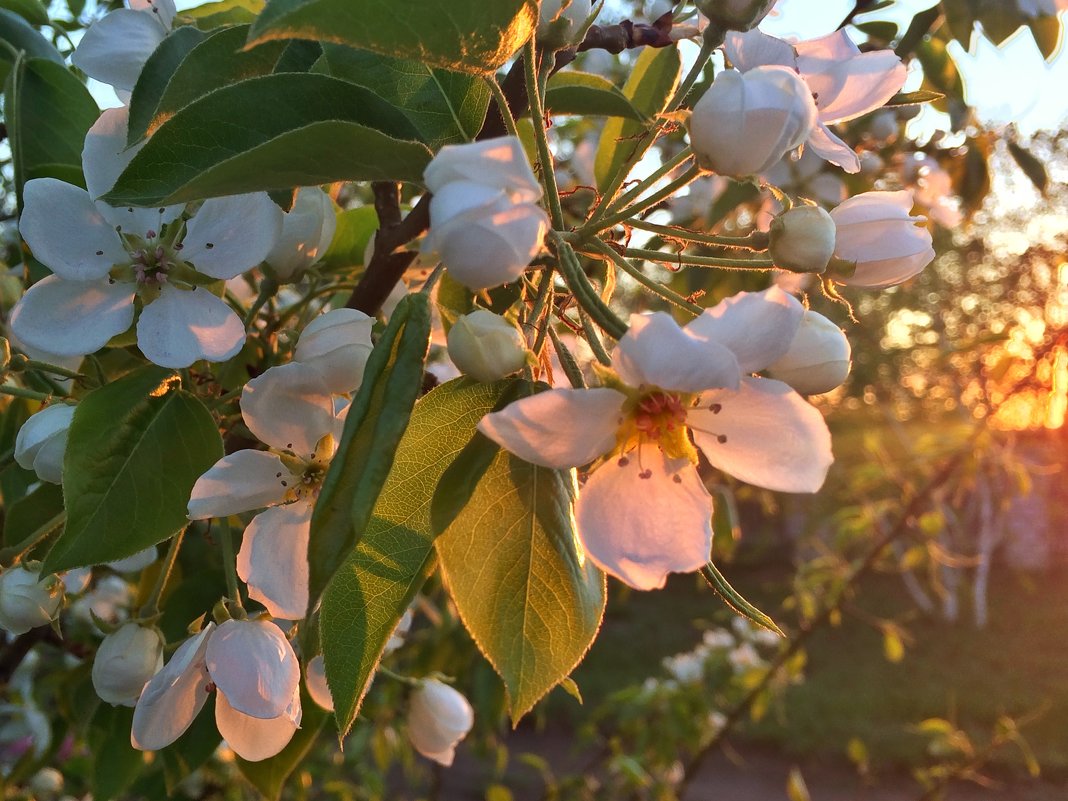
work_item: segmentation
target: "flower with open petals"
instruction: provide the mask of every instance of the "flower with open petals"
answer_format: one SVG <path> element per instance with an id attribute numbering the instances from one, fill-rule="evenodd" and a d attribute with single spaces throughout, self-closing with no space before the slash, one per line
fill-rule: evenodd
<path id="1" fill-rule="evenodd" d="M 234 277 L 262 262 L 278 236 L 281 213 L 265 193 L 208 199 L 186 220 L 179 205 L 154 209 L 112 207 L 95 200 L 109 189 L 137 149 L 123 151 L 129 111 L 124 108 L 106 110 L 86 135 L 82 166 L 88 190 L 51 178 L 31 179 L 24 187 L 25 207 L 19 223 L 20 233 L 36 258 L 55 273 L 34 284 L 12 311 L 11 328 L 20 340 L 38 349 L 63 356 L 87 355 L 106 345 L 111 338 L 126 331 L 136 319 L 137 344 L 149 360 L 163 367 L 182 368 L 202 359 L 219 363 L 235 355 L 246 340 L 242 320 L 226 303 L 208 289 L 209 284 Z"/>
<path id="2" fill-rule="evenodd" d="M 266 620 L 229 620 L 217 626 L 211 623 L 180 646 L 171 659 L 145 686 L 135 706 L 131 736 L 131 745 L 141 750 L 158 750 L 169 745 L 185 732 L 204 705 L 211 690 L 218 689 L 214 715 L 219 732 L 234 751 L 245 760 L 258 761 L 273 756 L 283 749 L 299 726 L 301 715 L 299 688 L 300 671 L 298 660 L 290 644 L 276 624 Z"/>
<path id="3" fill-rule="evenodd" d="M 792 44 L 754 29 L 744 33 L 732 32 L 726 38 L 726 53 L 734 67 L 744 72 L 767 65 L 781 65 L 797 71 L 808 86 L 816 101 L 818 120 L 806 145 L 820 156 L 852 173 L 860 171 L 859 156 L 829 129 L 829 125 L 854 119 L 880 107 L 901 89 L 906 77 L 906 69 L 900 58 L 890 49 L 862 53 L 844 29 L 820 38 Z"/>
<path id="4" fill-rule="evenodd" d="M 331 395 L 318 373 L 307 366 L 294 362 L 272 368 L 246 384 L 240 402 L 243 419 L 253 434 L 270 447 L 271 451 L 241 450 L 224 457 L 196 481 L 187 507 L 190 519 L 221 517 L 265 507 L 247 526 L 237 558 L 238 575 L 248 584 L 250 597 L 264 604 L 272 616 L 293 621 L 304 617 L 308 601 L 308 571 L 307 552 L 313 507 L 340 435 L 341 419 L 336 415 Z"/>
<path id="5" fill-rule="evenodd" d="M 114 87 L 124 101 L 128 99 L 147 60 L 171 30 L 176 12 L 174 0 L 128 0 L 129 7 L 111 11 L 88 28 L 72 55 L 72 63 L 89 76 Z"/>
<path id="6" fill-rule="evenodd" d="M 599 566 L 636 589 L 661 588 L 669 572 L 690 572 L 708 563 L 711 546 L 711 499 L 697 472 L 698 448 L 713 466 L 754 485 L 785 492 L 815 492 L 821 486 L 832 460 L 829 433 L 821 415 L 785 383 L 749 375 L 765 368 L 786 353 L 805 311 L 798 301 L 775 287 L 760 293 L 741 293 L 709 309 L 682 329 L 665 313 L 632 316 L 630 330 L 620 341 L 614 356 L 615 373 L 605 374 L 606 386 L 592 389 L 553 389 L 521 400 L 483 418 L 478 429 L 516 455 L 532 463 L 554 468 L 576 467 L 597 461 L 576 501 L 577 532 L 588 555 Z"/>

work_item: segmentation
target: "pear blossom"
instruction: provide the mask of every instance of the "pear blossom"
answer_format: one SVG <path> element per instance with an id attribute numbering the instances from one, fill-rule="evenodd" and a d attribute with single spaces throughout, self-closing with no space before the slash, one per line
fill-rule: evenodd
<path id="1" fill-rule="evenodd" d="M 809 148 L 805 148 L 797 158 L 794 153 L 788 154 L 764 173 L 764 180 L 794 196 L 806 197 L 828 206 L 832 206 L 848 198 L 848 190 L 840 175 L 824 169 L 827 163 Z"/>
<path id="2" fill-rule="evenodd" d="M 62 583 L 54 574 L 41 579 L 39 571 L 29 570 L 19 564 L 0 572 L 0 628 L 16 635 L 21 635 L 33 628 L 49 624 L 57 616 L 64 597 Z"/>
<path id="3" fill-rule="evenodd" d="M 516 326 L 501 316 L 484 309 L 478 309 L 470 313 L 459 317 L 449 330 L 447 337 L 449 357 L 462 372 L 482 382 L 496 381 L 520 370 L 526 364 L 527 350 L 522 334 Z"/>
<path id="4" fill-rule="evenodd" d="M 281 280 L 298 280 L 301 275 L 324 256 L 332 241 L 336 230 L 336 216 L 333 202 L 329 195 L 318 187 L 303 187 L 297 191 L 296 198 L 291 210 L 283 215 L 278 239 L 264 260 L 276 277 Z"/>
<path id="5" fill-rule="evenodd" d="M 76 407 L 64 404 L 52 404 L 28 418 L 19 430 L 16 438 L 14 456 L 17 463 L 25 469 L 34 471 L 41 480 L 55 484 L 62 484 L 63 461 L 70 427 Z"/>
<path id="6" fill-rule="evenodd" d="M 435 679 L 423 680 L 411 696 L 407 724 L 408 737 L 414 748 L 422 755 L 446 767 L 452 765 L 456 747 L 471 729 L 474 719 L 472 706 L 461 693 L 450 686 Z"/>
<path id="7" fill-rule="evenodd" d="M 746 72 L 769 65 L 779 65 L 797 71 L 814 96 L 818 114 L 818 120 L 806 145 L 821 157 L 851 173 L 860 171 L 860 161 L 856 153 L 830 130 L 829 125 L 854 119 L 880 107 L 903 87 L 907 71 L 901 59 L 891 50 L 880 50 L 862 53 L 844 29 L 820 38 L 792 44 L 754 29 L 744 33 L 734 32 L 727 35 L 725 46 L 727 57 L 736 69 Z"/>
<path id="8" fill-rule="evenodd" d="M 836 227 L 835 257 L 856 265 L 852 275 L 835 277 L 836 281 L 846 285 L 871 288 L 882 288 L 902 283 L 918 274 L 935 258 L 930 231 L 918 223 L 926 222 L 924 217 L 909 214 L 914 203 L 911 192 L 903 190 L 894 192 L 878 191 L 867 192 L 851 197 L 830 212 Z"/>
<path id="9" fill-rule="evenodd" d="M 851 364 L 851 350 L 849 342 L 842 330 L 827 317 L 807 309 L 799 327 L 786 353 L 768 367 L 766 371 L 769 376 L 788 384 L 801 394 L 819 394 L 828 392 L 841 385 L 849 375 Z"/>
<path id="10" fill-rule="evenodd" d="M 348 394 L 353 392 L 361 385 L 366 362 L 373 348 L 371 333 L 375 322 L 373 318 L 358 310 L 343 308 L 329 311 L 317 317 L 308 324 L 301 333 L 293 357 L 294 361 L 307 366 L 317 373 L 328 391 L 335 394 Z"/>
<path id="11" fill-rule="evenodd" d="M 159 630 L 154 627 L 146 627 L 130 621 L 107 635 L 100 645 L 94 658 L 91 676 L 94 688 L 100 698 L 109 704 L 134 707 L 145 685 L 163 666 L 163 651 L 165 642 Z"/>
<path id="12" fill-rule="evenodd" d="M 225 361 L 240 351 L 246 337 L 242 321 L 230 307 L 206 287 L 214 281 L 230 279 L 262 262 L 278 237 L 281 213 L 265 193 L 209 199 L 187 220 L 179 206 L 155 209 L 115 208 L 95 200 L 109 189 L 138 148 L 123 151 L 129 112 L 124 108 L 106 110 L 87 134 L 82 163 L 88 191 L 52 178 L 31 179 L 24 187 L 25 207 L 19 223 L 20 233 L 36 258 L 55 273 L 34 284 L 12 310 L 11 327 L 20 340 L 35 348 L 63 356 L 87 355 L 106 345 L 111 338 L 126 331 L 136 320 L 137 343 L 147 359 L 163 367 L 182 368 L 198 360 Z"/>
<path id="13" fill-rule="evenodd" d="M 72 616 L 86 623 L 96 625 L 94 618 L 112 624 L 119 624 L 127 618 L 130 605 L 133 601 L 133 592 L 127 581 L 116 575 L 107 575 L 101 579 L 84 595 L 76 600 L 70 607 Z"/>
<path id="14" fill-rule="evenodd" d="M 481 419 L 478 430 L 524 460 L 554 469 L 594 464 L 575 504 L 578 534 L 587 555 L 601 568 L 639 590 L 662 587 L 669 572 L 688 572 L 706 565 L 710 554 L 712 500 L 697 472 L 698 448 L 712 465 L 750 484 L 785 492 L 814 492 L 821 487 L 832 460 L 829 433 L 821 415 L 783 382 L 751 376 L 785 354 L 805 311 L 797 300 L 775 287 L 758 293 L 741 293 L 718 304 L 681 329 L 668 314 L 632 315 L 630 329 L 619 342 L 614 358 L 615 373 L 605 371 L 605 386 L 589 389 L 553 389 L 518 401 Z"/>
<path id="15" fill-rule="evenodd" d="M 332 695 L 325 674 L 325 663 L 322 655 L 317 655 L 307 662 L 305 670 L 305 682 L 309 695 L 316 704 L 327 711 L 334 712 L 334 705 Z"/>
<path id="16" fill-rule="evenodd" d="M 271 451 L 241 450 L 222 458 L 195 482 L 187 509 L 191 520 L 221 517 L 267 507 L 248 524 L 237 559 L 237 573 L 248 584 L 250 597 L 263 603 L 273 617 L 289 620 L 303 619 L 308 603 L 308 572 L 307 551 L 313 507 L 340 436 L 342 418 L 336 414 L 330 393 L 317 373 L 304 364 L 293 362 L 271 368 L 245 385 L 240 402 L 243 420 L 254 435 L 270 447 Z"/>
<path id="17" fill-rule="evenodd" d="M 539 251 L 549 227 L 548 217 L 536 202 L 543 194 L 517 137 L 502 137 L 473 143 L 444 146 L 425 169 L 424 180 L 433 195 L 430 206 L 430 230 L 423 242 L 422 250 L 425 255 L 437 255 L 456 280 L 471 289 L 487 289 L 516 280 Z"/>
<path id="18" fill-rule="evenodd" d="M 147 60 L 172 29 L 176 10 L 174 0 L 128 0 L 128 7 L 113 10 L 95 22 L 88 28 L 71 57 L 72 63 L 90 77 L 115 88 L 121 99 L 128 99 Z"/>
<path id="19" fill-rule="evenodd" d="M 960 199 L 955 195 L 952 178 L 936 159 L 924 154 L 915 154 L 910 158 L 906 158 L 902 165 L 902 178 L 908 188 L 912 189 L 914 202 L 928 213 L 929 218 L 942 227 L 949 229 L 959 226 L 963 219 L 960 207 Z"/>
<path id="20" fill-rule="evenodd" d="M 219 732 L 236 754 L 249 761 L 259 761 L 273 756 L 283 749 L 299 726 L 301 715 L 299 689 L 300 667 L 292 647 L 277 625 L 267 620 L 226 620 L 217 626 L 212 622 L 180 646 L 166 665 L 148 681 L 135 706 L 131 734 L 131 745 L 141 750 L 158 750 L 174 742 L 189 726 L 202 708 L 211 690 L 218 689 L 214 714 Z"/>
<path id="21" fill-rule="evenodd" d="M 695 105 L 688 122 L 690 141 L 698 166 L 724 176 L 742 177 L 766 171 L 786 154 L 808 139 L 816 122 L 816 108 L 808 88 L 791 69 L 775 66 L 765 66 L 743 73 L 733 69 L 720 72 L 711 86 Z"/>

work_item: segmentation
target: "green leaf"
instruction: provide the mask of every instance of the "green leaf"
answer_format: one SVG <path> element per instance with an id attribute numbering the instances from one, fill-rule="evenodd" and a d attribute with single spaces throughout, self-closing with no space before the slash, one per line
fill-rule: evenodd
<path id="1" fill-rule="evenodd" d="M 710 586 L 729 608 L 752 623 L 782 636 L 786 636 L 770 617 L 741 596 L 729 583 L 711 560 L 700 572 Z"/>
<path id="2" fill-rule="evenodd" d="M 337 225 L 334 236 L 329 247 L 320 262 L 320 270 L 346 270 L 350 268 L 363 265 L 365 249 L 379 226 L 377 214 L 372 204 L 342 211 L 337 214 Z"/>
<path id="3" fill-rule="evenodd" d="M 168 35 L 156 48 L 145 63 L 131 94 L 127 141 L 129 145 L 135 144 L 145 137 L 168 84 L 190 52 L 207 38 L 206 34 L 191 26 L 181 26 Z"/>
<path id="4" fill-rule="evenodd" d="M 288 73 L 256 77 L 216 90 L 189 105 L 164 122 L 126 168 L 104 200 L 115 205 L 157 206 L 228 194 L 282 189 L 347 180 L 390 180 L 418 182 L 432 154 L 422 143 L 404 140 L 418 136 L 405 116 L 365 88 L 326 75 Z"/>
<path id="5" fill-rule="evenodd" d="M 448 464 L 471 438 L 480 419 L 493 408 L 506 383 L 483 384 L 467 379 L 456 379 L 433 390 L 417 403 L 374 512 L 354 550 L 323 594 L 320 629 L 327 678 L 334 701 L 339 732 L 343 735 L 350 729 L 379 662 L 384 647 L 396 625 L 430 573 L 435 559 L 429 509 L 434 489 Z"/>
<path id="6" fill-rule="evenodd" d="M 315 743 L 327 719 L 329 714 L 313 702 L 305 691 L 301 696 L 302 718 L 300 727 L 288 744 L 279 754 L 268 759 L 256 762 L 250 762 L 240 758 L 236 758 L 237 767 L 249 782 L 269 801 L 278 801 L 287 780 L 306 757 Z"/>
<path id="7" fill-rule="evenodd" d="M 435 544 L 446 586 L 476 644 L 505 681 L 513 724 L 526 714 L 542 696 L 568 676 L 589 649 L 600 625 L 605 603 L 605 577 L 582 553 L 575 529 L 573 503 L 577 489 L 572 472 L 534 466 L 505 451 L 499 451 L 465 507 Z"/>
<path id="8" fill-rule="evenodd" d="M 573 71 L 563 71 L 555 74 L 548 81 L 544 105 L 554 114 L 596 115 L 628 118 L 640 122 L 645 122 L 645 118 L 626 95 L 607 79 L 596 74 Z"/>
<path id="9" fill-rule="evenodd" d="M 646 48 L 637 59 L 622 91 L 639 113 L 646 119 L 653 119 L 664 110 L 679 81 L 681 62 L 678 49 L 674 47 L 660 48 Z M 630 119 L 611 117 L 604 126 L 599 141 L 595 159 L 595 175 L 598 188 L 603 190 L 623 166 L 642 138 L 652 135 L 647 124 Z"/>
<path id="10" fill-rule="evenodd" d="M 56 519 L 63 511 L 62 487 L 42 481 L 33 491 L 13 503 L 5 505 L 3 525 L 3 545 L 14 545 L 28 538 L 43 527 L 50 524 L 58 528 L 60 523 Z"/>
<path id="11" fill-rule="evenodd" d="M 888 107 L 925 104 L 926 103 L 942 100 L 945 96 L 943 93 L 931 90 L 926 90 L 923 89 L 905 93 L 899 93 L 890 98 L 884 105 Z"/>
<path id="12" fill-rule="evenodd" d="M 739 513 L 734 493 L 730 487 L 725 485 L 715 485 L 709 488 L 714 500 L 713 505 L 712 525 L 713 529 L 713 543 L 712 552 L 724 561 L 730 561 L 741 537 L 741 530 Z"/>
<path id="13" fill-rule="evenodd" d="M 172 371 L 149 365 L 89 393 L 78 405 L 71 426 L 65 455 L 63 488 L 68 524 L 47 556 L 43 570 L 50 572 L 120 559 L 167 539 L 187 524 L 187 505 L 194 482 L 223 455 L 222 440 L 210 412 L 195 396 L 177 388 L 177 378 Z"/>
<path id="14" fill-rule="evenodd" d="M 408 295 L 396 308 L 385 331 L 368 358 L 362 383 L 348 410 L 341 441 L 326 476 L 312 517 L 308 551 L 309 574 L 309 610 L 314 608 L 336 569 L 348 558 L 371 517 L 376 503 L 392 467 L 397 450 L 422 387 L 425 360 L 429 349 L 431 322 L 428 296 L 420 293 Z"/>
<path id="15" fill-rule="evenodd" d="M 197 27 L 202 30 L 210 30 L 227 25 L 249 23 L 253 22 L 264 7 L 264 0 L 219 0 L 219 2 L 211 2 L 180 12 L 180 17 L 189 20 Z"/>
<path id="16" fill-rule="evenodd" d="M 1008 146 L 1009 150 L 1017 164 L 1041 194 L 1045 196 L 1049 183 L 1049 177 L 1043 162 L 1028 150 L 1015 142 L 1009 141 Z"/>
<path id="17" fill-rule="evenodd" d="M 131 747 L 130 738 L 133 709 L 121 706 L 116 707 L 106 703 L 99 703 L 90 725 L 90 741 L 94 758 L 91 783 L 93 798 L 102 801 L 120 796 L 135 781 L 145 765 L 145 753 Z"/>
<path id="18" fill-rule="evenodd" d="M 21 209 L 22 189 L 26 181 L 39 177 L 76 178 L 75 182 L 84 186 L 81 170 L 81 153 L 86 133 L 99 116 L 97 105 L 83 84 L 62 64 L 39 58 L 19 59 L 9 76 L 5 115 L 12 148 L 16 195 Z"/>
<path id="19" fill-rule="evenodd" d="M 213 694 L 186 731 L 176 742 L 157 752 L 163 763 L 165 784 L 167 797 L 174 797 L 179 783 L 208 761 L 216 750 L 221 740 L 215 722 L 215 698 Z M 146 794 L 141 797 L 160 798 L 158 794 Z"/>
<path id="20" fill-rule="evenodd" d="M 63 59 L 55 47 L 25 20 L 22 16 L 0 6 L 0 40 L 10 47 L 0 46 L 0 81 L 6 81 L 11 67 L 18 53 L 23 51 L 29 58 L 40 58 L 63 64 Z"/>
<path id="21" fill-rule="evenodd" d="M 29 23 L 35 25 L 49 25 L 49 19 L 46 8 L 40 0 L 0 0 L 0 9 L 8 10 L 20 16 Z"/>
<path id="22" fill-rule="evenodd" d="M 434 69 L 419 61 L 399 59 L 338 45 L 327 45 L 323 49 L 326 65 L 331 75 L 370 89 L 400 110 L 419 132 L 419 139 L 435 150 L 446 144 L 471 141 L 481 128 L 489 102 L 489 90 L 484 81 L 475 76 L 442 69 Z"/>
<path id="23" fill-rule="evenodd" d="M 537 0 L 409 0 L 399 3 L 382 0 L 364 0 L 356 4 L 349 0 L 270 0 L 253 27 L 249 44 L 254 45 L 273 39 L 303 38 L 343 44 L 393 57 L 410 59 L 437 67 L 475 73 L 490 73 L 503 66 L 534 32 L 539 17 Z"/>

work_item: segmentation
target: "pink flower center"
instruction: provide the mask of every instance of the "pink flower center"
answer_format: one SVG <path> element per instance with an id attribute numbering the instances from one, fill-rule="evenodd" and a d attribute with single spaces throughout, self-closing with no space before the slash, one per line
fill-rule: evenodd
<path id="1" fill-rule="evenodd" d="M 645 396 L 639 401 L 634 414 L 634 423 L 639 433 L 655 441 L 670 437 L 685 427 L 687 415 L 686 409 L 678 395 L 657 391 Z"/>

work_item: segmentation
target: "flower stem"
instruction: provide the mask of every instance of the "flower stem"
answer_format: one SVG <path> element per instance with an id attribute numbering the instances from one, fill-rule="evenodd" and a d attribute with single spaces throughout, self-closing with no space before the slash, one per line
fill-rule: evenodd
<path id="1" fill-rule="evenodd" d="M 621 211 L 609 214 L 597 221 L 588 223 L 577 230 L 574 236 L 579 241 L 609 228 L 619 223 L 626 222 L 648 209 L 658 204 L 699 177 L 700 169 L 694 164 L 677 178 L 646 198 Z"/>
<path id="2" fill-rule="evenodd" d="M 186 529 L 182 528 L 171 540 L 157 579 L 150 596 L 140 610 L 140 618 L 150 618 L 156 616 L 159 612 L 159 601 L 172 573 Z"/>
<path id="3" fill-rule="evenodd" d="M 0 394 L 4 394 L 12 396 L 45 402 L 49 401 L 53 397 L 53 393 L 44 393 L 15 386 L 14 385 L 0 385 Z"/>
<path id="4" fill-rule="evenodd" d="M 620 195 L 616 200 L 608 202 L 605 198 L 599 212 L 596 208 L 588 223 L 594 223 L 605 215 L 613 213 L 617 211 L 649 189 L 692 157 L 692 150 L 687 146 L 644 179 L 636 183 Z"/>
<path id="5" fill-rule="evenodd" d="M 415 678 L 401 675 L 385 667 L 380 664 L 377 669 L 378 672 L 387 677 L 406 685 L 413 687 L 417 687 L 420 685 L 421 681 Z"/>
<path id="6" fill-rule="evenodd" d="M 714 246 L 736 248 L 758 251 L 766 251 L 768 247 L 768 236 L 765 232 L 755 231 L 747 236 L 733 237 L 706 234 L 675 226 L 660 225 L 641 220 L 633 220 L 627 225 L 637 229 L 660 235 L 665 238 L 676 239 Z"/>
<path id="7" fill-rule="evenodd" d="M 228 600 L 232 602 L 237 608 L 243 610 L 236 569 L 236 561 L 231 528 L 227 519 L 219 519 L 218 538 L 222 552 L 223 568 L 226 580 Z"/>
<path id="8" fill-rule="evenodd" d="M 630 258 L 642 259 L 670 265 L 685 266 L 693 266 L 742 270 L 767 270 L 774 267 L 774 263 L 770 258 L 736 259 L 714 256 L 700 256 L 683 253 L 669 253 L 662 251 L 643 249 L 628 249 L 624 250 L 624 255 Z"/>
<path id="9" fill-rule="evenodd" d="M 619 254 L 610 246 L 600 240 L 594 240 L 593 247 L 596 252 L 608 258 L 620 268 L 646 288 L 663 299 L 695 315 L 700 315 L 704 310 L 681 295 L 646 275 L 635 265 L 629 262 Z"/>
<path id="10" fill-rule="evenodd" d="M 515 119 L 508 104 L 507 99 L 496 78 L 493 74 L 485 76 L 485 82 L 491 93 L 498 109 L 506 130 L 512 136 L 519 138 L 519 134 Z"/>
<path id="11" fill-rule="evenodd" d="M 554 164 L 548 144 L 542 101 L 539 90 L 539 78 L 537 72 L 537 56 L 533 36 L 526 43 L 523 56 L 530 112 L 541 171 L 541 178 L 544 186 L 552 224 L 555 230 L 564 230 L 564 219 L 554 172 Z"/>
<path id="12" fill-rule="evenodd" d="M 706 29 L 698 56 L 689 71 L 680 84 L 666 108 L 665 113 L 670 113 L 682 106 L 690 92 L 702 73 L 705 66 L 715 49 L 723 43 L 725 37 L 723 32 L 719 31 L 714 32 L 710 29 Z"/>
<path id="13" fill-rule="evenodd" d="M 561 365 L 567 377 L 573 388 L 580 389 L 586 388 L 585 380 L 572 353 L 563 343 L 552 325 L 546 325 L 546 329 L 555 349 Z"/>
<path id="14" fill-rule="evenodd" d="M 627 332 L 627 325 L 608 306 L 590 283 L 582 268 L 574 251 L 568 243 L 556 232 L 551 232 L 550 236 L 559 260 L 561 274 L 581 308 L 589 314 L 593 321 L 615 339 L 620 339 Z"/>

